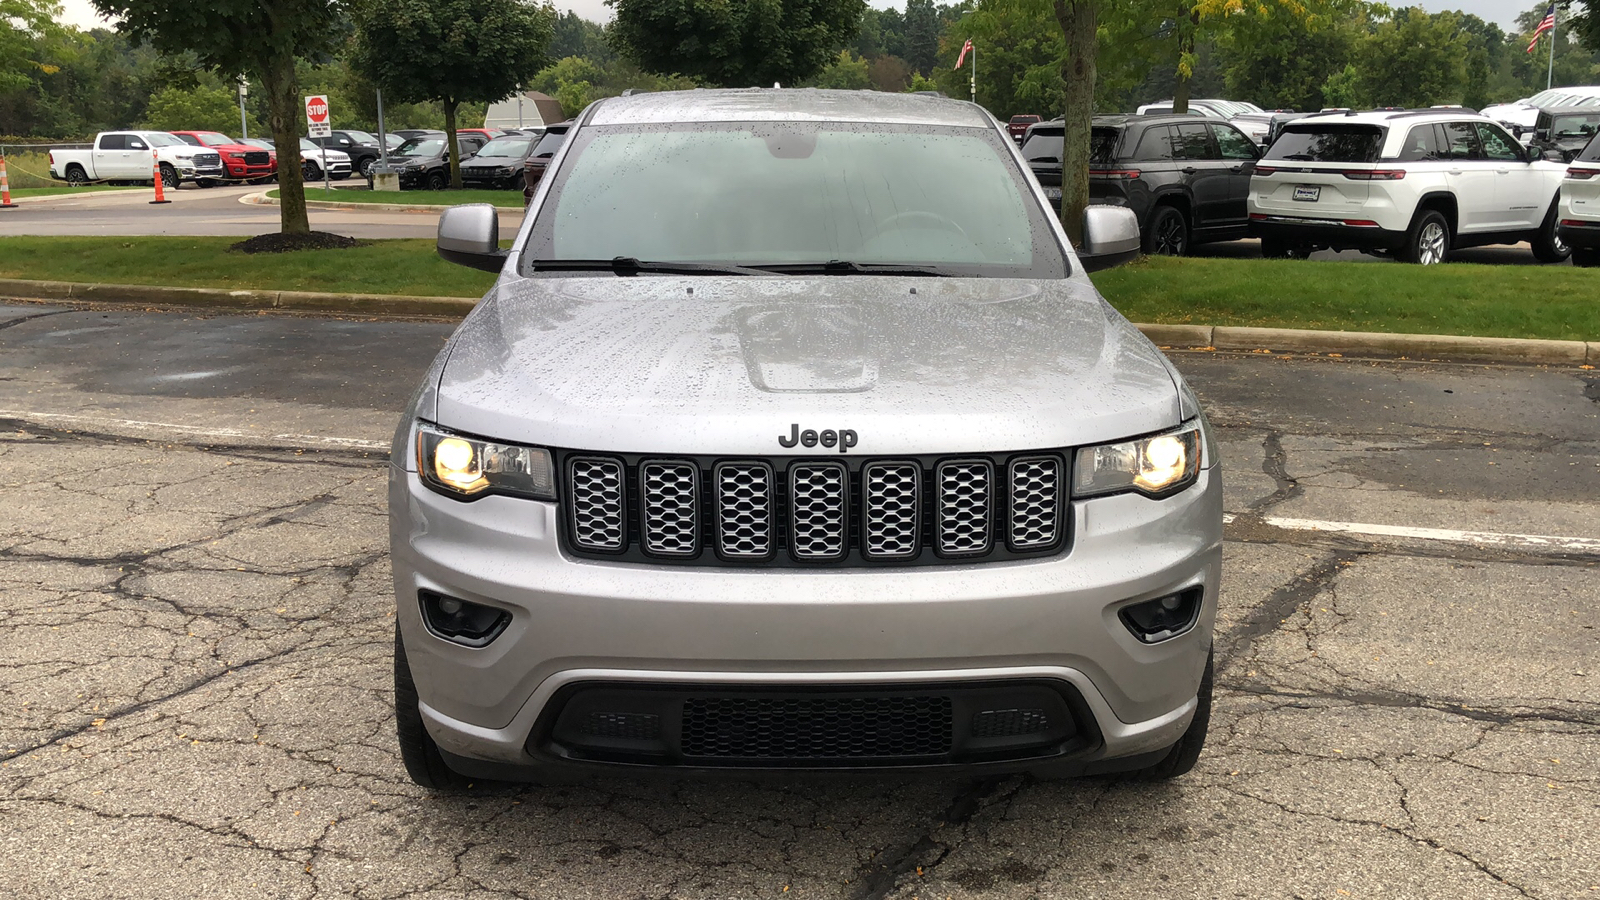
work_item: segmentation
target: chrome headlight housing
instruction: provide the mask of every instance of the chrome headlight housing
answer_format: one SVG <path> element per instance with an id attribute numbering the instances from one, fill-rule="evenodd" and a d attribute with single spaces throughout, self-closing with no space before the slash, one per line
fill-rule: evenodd
<path id="1" fill-rule="evenodd" d="M 427 423 L 419 422 L 416 431 L 418 473 L 425 484 L 443 493 L 462 499 L 470 499 L 490 494 L 499 494 L 543 500 L 555 500 L 553 457 L 547 449 L 498 442 L 456 434 Z"/>
<path id="2" fill-rule="evenodd" d="M 1199 419 L 1186 423 L 1176 430 L 1123 442 L 1082 448 L 1077 451 L 1074 469 L 1072 494 L 1076 499 L 1126 492 L 1136 492 L 1152 498 L 1162 498 L 1182 491 L 1197 482 L 1202 460 L 1202 431 Z"/>

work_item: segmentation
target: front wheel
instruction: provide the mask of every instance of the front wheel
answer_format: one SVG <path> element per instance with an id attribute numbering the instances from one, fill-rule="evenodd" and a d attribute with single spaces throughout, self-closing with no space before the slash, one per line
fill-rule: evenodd
<path id="1" fill-rule="evenodd" d="M 1189 226 L 1186 217 L 1182 211 L 1172 206 L 1159 206 L 1154 212 L 1144 238 L 1144 252 L 1148 255 L 1159 255 L 1181 257 L 1187 254 L 1189 239 Z"/>
<path id="2" fill-rule="evenodd" d="M 168 164 L 162 163 L 159 167 L 159 173 L 165 190 L 175 190 L 179 187 L 181 180 L 175 168 Z"/>
<path id="3" fill-rule="evenodd" d="M 1538 261 L 1545 263 L 1561 263 L 1572 255 L 1572 249 L 1566 245 L 1559 235 L 1559 227 L 1558 210 L 1560 199 L 1559 192 L 1551 205 L 1537 235 L 1531 242 L 1532 251 Z"/>
<path id="4" fill-rule="evenodd" d="M 439 172 L 434 172 L 428 176 L 426 186 L 428 190 L 438 191 L 442 191 L 446 189 L 448 185 L 448 181 L 445 175 Z"/>
<path id="5" fill-rule="evenodd" d="M 360 177 L 370 179 L 372 168 L 376 161 L 374 158 L 367 158 L 360 161 L 357 165 L 357 170 Z"/>
<path id="6" fill-rule="evenodd" d="M 1449 225 L 1442 213 L 1435 210 L 1427 210 L 1418 216 L 1406 235 L 1405 243 L 1396 254 L 1402 262 L 1423 265 L 1443 264 L 1448 259 L 1451 242 Z"/>
<path id="7" fill-rule="evenodd" d="M 315 163 L 308 161 L 304 161 L 302 168 L 302 174 L 303 180 L 309 182 L 321 179 L 321 170 Z"/>

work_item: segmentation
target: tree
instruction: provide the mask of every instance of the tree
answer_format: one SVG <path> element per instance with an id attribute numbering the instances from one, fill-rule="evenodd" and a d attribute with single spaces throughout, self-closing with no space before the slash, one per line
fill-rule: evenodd
<path id="1" fill-rule="evenodd" d="M 821 70 L 813 81 L 812 86 L 825 89 L 858 90 L 870 88 L 871 84 L 868 62 L 848 50 L 842 50 L 834 62 Z"/>
<path id="2" fill-rule="evenodd" d="M 366 0 L 359 12 L 352 64 L 400 101 L 436 100 L 444 110 L 452 188 L 462 188 L 456 112 L 463 102 L 493 103 L 509 96 L 544 67 L 556 17 L 553 5 L 535 6 L 515 0 Z"/>
<path id="3" fill-rule="evenodd" d="M 1229 97 L 1250 100 L 1269 109 L 1315 110 L 1327 106 L 1347 105 L 1327 99 L 1323 89 L 1329 80 L 1343 71 L 1359 41 L 1365 37 L 1366 3 L 1361 0 L 1316 0 L 1306 5 L 1313 15 L 1303 18 L 1285 7 L 1275 6 L 1258 15 L 1238 18 L 1223 39 L 1225 81 Z"/>
<path id="4" fill-rule="evenodd" d="M 1369 38 L 1359 45 L 1354 62 L 1360 75 L 1360 92 L 1363 103 L 1375 106 L 1423 107 L 1444 103 L 1459 102 L 1462 96 L 1468 45 L 1467 34 L 1461 30 L 1458 14 L 1449 12 L 1430 15 L 1418 7 L 1398 9 L 1374 28 Z"/>
<path id="5" fill-rule="evenodd" d="M 981 66 L 977 86 L 977 102 L 1003 120 L 1020 113 L 1043 113 L 1052 116 L 1062 107 L 1064 85 L 1061 74 L 1065 47 L 1063 35 L 1050 10 L 1040 5 L 1014 5 L 982 4 L 950 26 L 945 39 L 945 49 L 934 77 L 945 93 L 956 98 L 968 96 L 970 69 L 955 70 L 952 64 L 966 40 L 972 39 Z"/>
<path id="6" fill-rule="evenodd" d="M 118 30 L 169 55 L 193 51 L 201 64 L 228 78 L 245 75 L 265 93 L 269 112 L 269 126 L 277 146 L 292 150 L 277 155 L 280 192 L 280 222 L 283 233 L 302 234 L 310 232 L 298 153 L 293 152 L 302 133 L 303 103 L 298 87 L 296 58 L 310 57 L 329 50 L 340 32 L 345 0 L 213 0 L 200 11 L 191 3 L 172 0 L 91 0 L 98 12 L 119 21 Z"/>
<path id="7" fill-rule="evenodd" d="M 221 88 L 198 86 L 187 90 L 175 87 L 166 88 L 152 97 L 146 110 L 143 122 L 144 126 L 158 131 L 189 130 L 209 130 L 233 134 L 240 123 L 237 95 L 233 91 Z"/>
<path id="8" fill-rule="evenodd" d="M 663 75 L 682 74 L 719 86 L 742 87 L 799 83 L 815 75 L 837 57 L 837 52 L 855 37 L 862 20 L 865 0 L 606 0 L 617 12 L 612 28 L 613 44 L 646 71 Z"/>
<path id="9" fill-rule="evenodd" d="M 939 17 L 932 0 L 907 0 L 904 24 L 905 59 L 912 68 L 925 76 L 929 75 L 938 63 L 940 28 Z"/>
<path id="10" fill-rule="evenodd" d="M 0 90 L 20 89 L 29 84 L 34 73 L 52 71 L 52 65 L 37 58 L 37 50 L 41 38 L 59 34 L 60 28 L 55 24 L 61 13 L 60 6 L 52 0 L 0 0 Z"/>

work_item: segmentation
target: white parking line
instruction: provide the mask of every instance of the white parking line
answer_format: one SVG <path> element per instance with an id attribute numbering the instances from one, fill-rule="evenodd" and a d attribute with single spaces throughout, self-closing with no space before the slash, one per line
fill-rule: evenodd
<path id="1" fill-rule="evenodd" d="M 1270 516 L 1260 519 L 1267 525 L 1288 530 L 1340 533 L 1488 546 L 1576 552 L 1600 553 L 1600 539 L 1575 537 L 1503 533 L 1342 522 Z M 1225 523 L 1231 523 L 1238 517 L 1228 513 L 1224 518 Z"/>
<path id="2" fill-rule="evenodd" d="M 266 435 L 233 428 L 202 428 L 172 423 L 55 413 L 0 410 L 0 418 L 13 418 L 25 420 L 48 420 L 70 422 L 98 428 L 161 432 L 179 436 L 219 439 L 243 439 L 311 445 L 333 446 L 360 449 L 387 450 L 390 446 L 389 442 L 332 436 L 324 436 L 287 433 Z"/>

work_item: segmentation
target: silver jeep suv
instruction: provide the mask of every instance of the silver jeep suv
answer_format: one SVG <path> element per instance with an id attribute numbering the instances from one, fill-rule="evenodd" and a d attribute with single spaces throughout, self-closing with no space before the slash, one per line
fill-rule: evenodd
<path id="1" fill-rule="evenodd" d="M 924 96 L 800 89 L 658 93 L 600 101 L 581 115 L 545 177 L 509 252 L 500 248 L 493 209 L 458 206 L 440 219 L 440 255 L 500 275 L 433 364 L 396 434 L 390 482 L 398 733 L 408 771 L 418 783 L 448 789 L 466 777 L 539 780 L 588 770 L 1025 769 L 1058 776 L 1123 770 L 1170 778 L 1195 764 L 1210 716 L 1212 631 L 1221 559 L 1222 503 L 1216 451 L 1197 400 L 1161 353 L 1098 295 L 1084 271 L 1137 250 L 1138 228 L 1126 209 L 1090 209 L 1083 258 L 1075 253 L 1003 126 L 976 105 Z"/>

